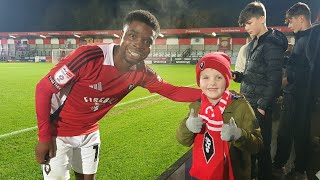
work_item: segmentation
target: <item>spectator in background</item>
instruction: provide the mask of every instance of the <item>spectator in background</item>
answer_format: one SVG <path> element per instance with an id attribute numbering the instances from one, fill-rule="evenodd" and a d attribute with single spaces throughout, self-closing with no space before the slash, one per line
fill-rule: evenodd
<path id="1" fill-rule="evenodd" d="M 272 164 L 270 151 L 272 130 L 272 109 L 276 100 L 280 92 L 282 76 L 282 66 L 284 57 L 284 53 L 288 45 L 287 37 L 279 31 L 273 29 L 267 28 L 266 21 L 266 11 L 264 5 L 259 2 L 251 2 L 241 12 L 239 18 L 239 25 L 244 26 L 249 35 L 255 37 L 248 46 L 248 51 L 246 67 L 243 73 L 235 73 L 234 80 L 241 83 L 240 91 L 246 98 L 254 110 L 260 126 L 263 139 L 264 146 L 257 155 L 258 165 L 258 180 L 270 180 L 272 172 Z M 252 178 L 255 178 L 255 155 L 252 158 Z"/>
<path id="2" fill-rule="evenodd" d="M 247 43 L 241 47 L 238 53 L 235 65 L 235 70 L 236 72 L 240 72 L 242 73 L 244 72 L 247 59 L 248 50 L 248 46 L 250 42 L 249 42 Z M 250 41 L 254 38 L 255 37 L 250 37 Z M 234 76 L 233 77 L 234 79 Z"/>
<path id="3" fill-rule="evenodd" d="M 311 122 L 310 135 L 311 142 L 310 145 L 310 150 L 308 154 L 309 159 L 307 169 L 307 175 L 309 180 L 315 180 L 320 179 L 320 130 L 319 132 L 320 126 L 320 120 L 319 122 L 320 114 L 320 80 L 319 82 L 320 73 L 320 24 L 314 24 L 311 29 L 306 45 L 306 55 L 308 59 L 310 67 L 310 78 L 308 84 L 308 94 L 306 94 L 309 100 L 308 116 L 309 114 Z"/>
<path id="4" fill-rule="evenodd" d="M 98 168 L 100 143 L 100 135 L 98 125 L 98 121 L 114 106 L 137 86 L 141 86 L 147 89 L 152 93 L 154 92 L 171 99 L 175 101 L 188 102 L 199 100 L 201 93 L 200 89 L 173 86 L 163 80 L 149 67 L 144 64 L 144 59 L 149 55 L 151 47 L 160 31 L 160 27 L 158 21 L 150 12 L 142 10 L 129 12 L 124 20 L 123 27 L 123 32 L 120 44 L 86 45 L 78 48 L 60 61 L 45 77 L 41 79 L 36 88 L 36 109 L 38 125 L 38 135 L 39 139 L 35 149 L 36 159 L 42 166 L 44 179 L 70 179 L 69 171 L 72 167 L 74 171 L 76 179 L 84 179 L 89 180 L 94 179 Z"/>
<path id="5" fill-rule="evenodd" d="M 286 70 L 285 72 L 286 67 L 289 57 L 291 54 L 293 46 L 294 45 L 289 43 L 288 46 L 288 47 L 284 54 L 284 59 L 282 71 L 282 83 L 280 93 L 272 110 L 272 119 L 274 123 L 276 123 L 280 121 L 281 109 L 282 109 L 283 101 L 283 90 L 285 86 L 286 86 L 288 82 L 287 81 L 287 77 Z M 277 129 L 273 129 L 273 135 L 275 135 L 275 140 L 278 133 L 276 132 L 278 131 Z M 277 124 L 276 126 L 278 126 Z M 272 139 L 274 139 L 273 137 Z"/>
<path id="6" fill-rule="evenodd" d="M 248 43 L 244 45 L 240 48 L 240 49 L 237 56 L 235 66 L 235 71 L 238 72 L 244 72 L 245 68 L 246 61 L 247 59 L 247 47 L 249 43 Z"/>
<path id="7" fill-rule="evenodd" d="M 294 148 L 296 156 L 294 164 L 295 168 L 291 170 L 290 175 L 298 179 L 306 178 L 305 176 L 307 155 L 306 157 L 307 147 L 307 143 L 309 135 L 309 119 L 306 113 L 307 111 L 306 107 L 307 107 L 306 95 L 308 91 L 307 86 L 309 78 L 309 64 L 305 50 L 307 40 L 310 32 L 311 22 L 310 18 L 311 14 L 308 5 L 299 2 L 289 8 L 286 14 L 286 22 L 295 35 L 295 44 L 286 66 L 286 77 L 284 81 L 285 86 L 283 90 L 284 94 L 283 104 L 280 121 L 278 132 L 277 145 L 277 149 L 273 165 L 273 175 L 281 175 L 285 173 L 284 165 L 287 163 L 291 150 L 292 144 L 294 141 Z"/>
<path id="8" fill-rule="evenodd" d="M 191 176 L 202 180 L 247 180 L 251 178 L 251 153 L 257 153 L 262 145 L 262 137 L 260 133 L 260 129 L 255 117 L 254 112 L 250 105 L 243 96 L 232 94 L 228 89 L 231 80 L 230 65 L 230 59 L 226 53 L 208 53 L 200 59 L 196 67 L 196 75 L 197 83 L 202 91 L 201 102 L 195 102 L 190 105 L 190 112 L 188 117 L 184 119 L 177 130 L 176 136 L 179 143 L 186 146 L 191 146 L 193 143 L 192 166 L 190 173 Z"/>

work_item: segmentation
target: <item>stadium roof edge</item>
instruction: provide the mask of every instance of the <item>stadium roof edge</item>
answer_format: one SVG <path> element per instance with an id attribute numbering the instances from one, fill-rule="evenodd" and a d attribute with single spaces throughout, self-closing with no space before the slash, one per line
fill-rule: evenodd
<path id="1" fill-rule="evenodd" d="M 31 32 L 0 32 L 0 37 L 8 37 L 12 36 L 19 37 L 30 37 L 34 36 L 34 37 L 42 35 L 47 37 L 51 37 L 70 36 L 78 35 L 82 37 L 89 36 L 100 36 L 113 38 L 114 34 L 120 34 L 122 30 L 92 30 L 90 31 L 53 31 Z M 222 34 L 241 34 L 245 33 L 245 31 L 243 27 L 224 27 L 220 28 L 203 28 L 181 29 L 165 29 L 161 30 L 161 35 L 162 33 L 165 37 L 168 36 L 174 36 L 193 35 L 197 34 L 200 35 L 207 36 L 213 33 L 214 31 L 217 35 Z M 279 26 L 275 27 L 271 27 L 277 29 L 285 33 L 291 33 L 291 31 L 288 27 L 282 26 Z"/>

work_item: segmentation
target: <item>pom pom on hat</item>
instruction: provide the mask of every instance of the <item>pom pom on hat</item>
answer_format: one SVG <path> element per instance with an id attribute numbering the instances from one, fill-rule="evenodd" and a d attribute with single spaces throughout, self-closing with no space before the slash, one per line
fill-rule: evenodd
<path id="1" fill-rule="evenodd" d="M 230 65 L 231 60 L 229 56 L 226 54 L 222 52 L 212 52 L 214 53 L 209 53 L 202 57 L 198 62 L 196 66 L 196 80 L 199 87 L 200 85 L 200 72 L 207 68 L 211 68 L 216 70 L 220 72 L 224 77 L 226 81 L 226 87 L 227 89 L 230 83 L 231 76 L 231 72 Z"/>

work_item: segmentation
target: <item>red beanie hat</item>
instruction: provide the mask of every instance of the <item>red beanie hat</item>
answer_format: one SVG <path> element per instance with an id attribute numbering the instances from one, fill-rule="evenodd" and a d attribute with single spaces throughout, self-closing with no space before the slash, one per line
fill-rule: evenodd
<path id="1" fill-rule="evenodd" d="M 230 62 L 231 62 L 230 58 L 227 54 L 220 52 L 212 52 L 214 53 L 209 53 L 202 57 L 198 62 L 196 66 L 196 80 L 199 87 L 200 85 L 200 72 L 207 68 L 211 68 L 216 70 L 220 72 L 224 77 L 226 81 L 226 89 L 229 86 L 231 77 Z"/>

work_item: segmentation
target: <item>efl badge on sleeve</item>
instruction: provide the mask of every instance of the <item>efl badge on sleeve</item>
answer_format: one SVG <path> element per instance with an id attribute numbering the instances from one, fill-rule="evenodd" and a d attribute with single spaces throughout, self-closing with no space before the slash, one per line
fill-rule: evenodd
<path id="1" fill-rule="evenodd" d="M 54 76 L 54 80 L 60 85 L 64 85 L 65 84 L 74 77 L 74 74 L 70 71 L 66 65 L 63 66 L 56 72 Z"/>

